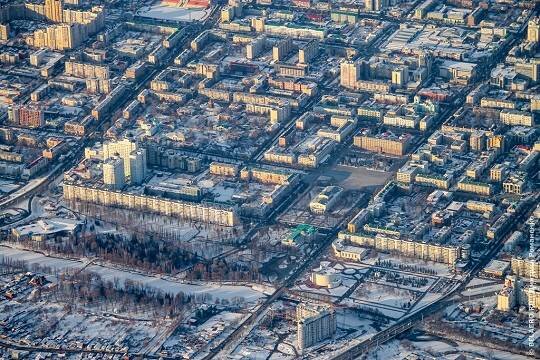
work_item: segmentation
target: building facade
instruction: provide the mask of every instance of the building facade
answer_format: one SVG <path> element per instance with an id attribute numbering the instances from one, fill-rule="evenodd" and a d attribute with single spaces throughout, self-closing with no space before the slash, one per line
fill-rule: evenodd
<path id="1" fill-rule="evenodd" d="M 337 329 L 337 321 L 334 309 L 328 306 L 320 305 L 316 305 L 301 303 L 296 307 L 297 333 L 297 345 L 299 350 L 303 351 L 307 348 L 325 339 L 332 337 L 335 333 Z"/>
<path id="2" fill-rule="evenodd" d="M 100 205 L 117 207 L 131 209 L 141 211 L 147 211 L 174 217 L 225 226 L 233 226 L 237 225 L 239 221 L 234 207 L 224 206 L 211 203 L 197 203 L 174 200 L 144 195 L 121 192 L 94 187 L 65 182 L 63 186 L 63 192 L 65 200 L 77 202 L 80 201 L 94 203 Z"/>

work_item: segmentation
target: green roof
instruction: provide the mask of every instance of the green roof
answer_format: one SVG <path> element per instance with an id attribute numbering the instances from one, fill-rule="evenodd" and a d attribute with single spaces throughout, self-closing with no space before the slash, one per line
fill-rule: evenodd
<path id="1" fill-rule="evenodd" d="M 295 239 L 300 236 L 304 234 L 310 235 L 315 233 L 317 231 L 315 227 L 311 225 L 307 224 L 301 224 L 292 229 L 289 238 Z"/>

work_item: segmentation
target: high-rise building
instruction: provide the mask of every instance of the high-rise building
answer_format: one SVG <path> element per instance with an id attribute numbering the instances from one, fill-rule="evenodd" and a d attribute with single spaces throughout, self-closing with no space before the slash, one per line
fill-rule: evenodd
<path id="1" fill-rule="evenodd" d="M 536 17 L 528 21 L 528 23 L 527 40 L 531 42 L 539 42 L 540 40 L 540 17 Z"/>
<path id="2" fill-rule="evenodd" d="M 384 8 L 388 6 L 388 1 L 386 0 L 365 0 L 365 10 L 368 11 L 380 11 L 384 9 Z"/>
<path id="3" fill-rule="evenodd" d="M 423 51 L 421 51 L 418 55 L 418 66 L 421 67 L 425 67 L 427 70 L 427 74 L 428 78 L 431 74 L 431 72 L 433 65 L 433 57 L 431 53 Z"/>
<path id="4" fill-rule="evenodd" d="M 264 35 L 259 37 L 258 37 L 253 40 L 248 44 L 246 46 L 246 58 L 249 59 L 255 59 L 263 50 L 265 46 L 266 41 L 266 37 Z"/>
<path id="5" fill-rule="evenodd" d="M 140 185 L 143 181 L 146 175 L 146 149 L 138 149 L 134 151 L 129 155 L 130 169 L 131 176 L 130 183 L 133 185 Z"/>
<path id="6" fill-rule="evenodd" d="M 291 38 L 287 38 L 279 42 L 273 46 L 273 53 L 272 51 L 274 61 L 280 61 L 287 57 L 290 52 L 292 51 L 293 47 L 293 42 Z"/>
<path id="7" fill-rule="evenodd" d="M 391 74 L 392 78 L 391 80 L 392 84 L 398 85 L 399 87 L 403 87 L 408 81 L 408 69 L 406 66 L 402 66 L 392 70 Z"/>
<path id="8" fill-rule="evenodd" d="M 45 0 L 45 4 L 44 9 L 45 13 L 45 17 L 51 21 L 56 23 L 60 23 L 63 22 L 63 7 L 62 0 Z"/>
<path id="9" fill-rule="evenodd" d="M 104 184 L 115 190 L 119 190 L 123 188 L 125 184 L 124 161 L 121 157 L 115 156 L 107 159 L 103 164 L 103 180 Z"/>
<path id="10" fill-rule="evenodd" d="M 360 77 L 359 75 L 360 71 L 359 64 L 355 62 L 351 61 L 343 61 L 340 66 L 340 84 L 345 87 L 350 88 L 355 88 L 358 81 Z"/>
<path id="11" fill-rule="evenodd" d="M 0 40 L 8 40 L 10 31 L 10 27 L 9 24 L 0 24 Z"/>
<path id="12" fill-rule="evenodd" d="M 105 17 L 103 7 L 97 6 L 92 7 L 90 11 L 82 11 L 67 9 L 63 9 L 63 0 L 45 0 L 45 4 L 37 4 L 32 2 L 21 4 L 17 2 L 3 6 L 0 15 L 0 38 L 5 40 L 9 35 L 9 21 L 14 20 L 43 20 L 52 24 L 29 33 L 24 39 L 27 45 L 37 48 L 47 48 L 57 50 L 62 50 L 71 49 L 78 46 L 90 36 L 94 34 L 104 27 Z"/>
<path id="13" fill-rule="evenodd" d="M 337 324 L 335 311 L 332 307 L 325 305 L 317 305 L 302 303 L 296 307 L 297 333 L 297 344 L 299 350 L 303 350 L 323 340 L 333 336 L 337 329 Z"/>
<path id="14" fill-rule="evenodd" d="M 17 126 L 28 128 L 39 128 L 45 125 L 44 114 L 43 110 L 39 108 L 26 106 L 13 105 L 8 111 L 9 122 Z"/>
<path id="15" fill-rule="evenodd" d="M 137 144 L 128 139 L 124 139 L 119 141 L 109 142 L 103 144 L 103 160 L 105 161 L 110 158 L 116 156 L 121 157 L 124 161 L 124 172 L 126 177 L 132 176 L 131 175 L 130 167 L 131 163 L 129 159 L 131 154 L 138 149 Z"/>
<path id="16" fill-rule="evenodd" d="M 515 65 L 515 69 L 516 73 L 521 75 L 529 80 L 533 82 L 538 82 L 540 79 L 540 63 L 537 59 L 533 59 L 528 61 L 518 61 Z"/>
<path id="17" fill-rule="evenodd" d="M 540 111 L 540 95 L 536 95 L 531 98 L 531 111 L 537 112 Z"/>
<path id="18" fill-rule="evenodd" d="M 471 133 L 469 141 L 469 144 L 472 151 L 481 151 L 485 150 L 486 146 L 486 136 L 484 131 L 478 130 L 476 130 Z"/>
<path id="19" fill-rule="evenodd" d="M 73 48 L 82 42 L 78 25 L 77 24 L 73 25 L 62 24 L 53 28 L 54 30 L 54 34 L 56 41 L 56 48 L 61 49 L 69 49 Z"/>
<path id="20" fill-rule="evenodd" d="M 303 64 L 307 64 L 311 62 L 311 60 L 317 56 L 319 49 L 319 42 L 316 40 L 310 40 L 309 42 L 299 47 L 298 59 L 299 63 Z"/>
<path id="21" fill-rule="evenodd" d="M 530 309 L 540 309 L 540 291 L 533 286 L 526 286 L 525 282 L 517 276 L 512 275 L 506 277 L 503 288 L 499 293 L 497 297 L 497 310 L 502 311 L 509 311 L 518 306 L 526 306 Z"/>

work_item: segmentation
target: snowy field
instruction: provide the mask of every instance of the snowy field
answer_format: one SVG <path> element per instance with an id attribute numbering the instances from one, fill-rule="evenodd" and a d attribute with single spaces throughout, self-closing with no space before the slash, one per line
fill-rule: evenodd
<path id="1" fill-rule="evenodd" d="M 374 265 L 377 259 L 382 260 L 390 261 L 396 266 L 400 264 L 405 265 L 412 266 L 416 266 L 424 269 L 435 270 L 437 276 L 452 277 L 451 270 L 449 266 L 445 264 L 413 258 L 399 256 L 394 254 L 390 254 L 382 252 L 378 252 L 376 257 L 371 258 L 363 260 L 362 263 L 369 265 Z M 397 267 L 392 270 L 399 270 Z M 458 275 L 453 277 L 458 278 Z M 416 273 L 421 274 L 420 271 Z"/>
<path id="2" fill-rule="evenodd" d="M 8 180 L 2 179 L 0 179 L 0 194 L 5 193 L 10 193 L 16 190 L 21 187 L 20 185 L 16 184 L 15 183 Z"/>
<path id="3" fill-rule="evenodd" d="M 164 20 L 177 21 L 188 22 L 197 21 L 201 21 L 205 19 L 210 15 L 211 9 L 190 9 L 178 7 L 169 6 L 165 5 L 156 5 L 151 7 L 140 10 L 138 13 L 139 16 L 156 19 Z"/>
<path id="4" fill-rule="evenodd" d="M 246 315 L 245 314 L 225 311 L 213 316 L 202 324 L 191 328 L 182 328 L 181 330 L 169 337 L 162 347 L 162 351 L 168 354 L 174 358 L 197 358 L 197 355 L 204 349 L 214 345 L 223 340 Z"/>
<path id="5" fill-rule="evenodd" d="M 400 360 L 406 358 L 412 358 L 421 359 L 434 357 L 443 360 L 447 360 L 455 359 L 460 354 L 469 359 L 487 358 L 501 360 L 524 360 L 532 358 L 524 356 L 470 344 L 455 342 L 447 342 L 442 340 L 420 341 L 414 341 L 409 345 L 405 346 L 397 340 L 392 340 L 373 351 L 372 355 L 373 359 Z"/>
<path id="6" fill-rule="evenodd" d="M 181 292 L 185 294 L 210 296 L 214 300 L 218 299 L 237 300 L 243 300 L 248 303 L 254 303 L 259 301 L 265 295 L 247 286 L 217 285 L 212 284 L 202 285 L 187 284 L 152 276 L 107 267 L 100 265 L 89 265 L 83 270 L 100 275 L 103 280 L 113 282 L 117 280 L 119 284 L 123 284 L 126 280 L 141 284 L 168 293 L 176 295 Z M 0 259 L 10 259 L 27 263 L 30 268 L 35 265 L 45 268 L 50 268 L 51 273 L 60 272 L 75 271 L 83 268 L 88 262 L 49 257 L 43 254 L 31 251 L 10 248 L 4 246 L 0 246 Z"/>
<path id="7" fill-rule="evenodd" d="M 503 286 L 503 284 L 494 284 L 496 285 L 491 285 L 472 288 L 468 288 L 464 291 L 460 293 L 464 296 L 475 296 L 485 294 L 487 296 L 496 294 L 502 290 Z"/>
<path id="8" fill-rule="evenodd" d="M 106 317 L 82 311 L 68 312 L 63 305 L 47 303 L 43 301 L 35 302 L 25 302 L 15 301 L 7 302 L 0 301 L 0 322 L 11 322 L 17 325 L 9 336 L 15 340 L 24 339 L 32 344 L 44 346 L 60 342 L 65 346 L 80 348 L 87 343 L 89 348 L 100 349 L 108 349 L 114 351 L 124 351 L 128 348 L 135 352 L 142 350 L 152 338 L 161 333 L 170 325 L 170 321 L 163 320 L 157 321 L 136 321 L 111 317 Z M 32 317 L 39 318 L 41 321 L 33 321 Z"/>

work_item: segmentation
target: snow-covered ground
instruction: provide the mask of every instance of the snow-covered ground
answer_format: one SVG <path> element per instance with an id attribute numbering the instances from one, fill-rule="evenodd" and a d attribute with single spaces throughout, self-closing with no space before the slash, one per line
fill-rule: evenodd
<path id="1" fill-rule="evenodd" d="M 161 350 L 176 358 L 187 358 L 194 359 L 206 354 L 203 350 L 214 346 L 223 340 L 227 335 L 231 333 L 239 322 L 245 317 L 250 315 L 235 312 L 223 311 L 197 326 L 185 328 L 168 338 Z"/>
<path id="2" fill-rule="evenodd" d="M 217 299 L 225 299 L 230 301 L 239 300 L 243 300 L 248 303 L 256 303 L 266 295 L 247 286 L 239 286 L 211 284 L 200 285 L 196 285 L 177 282 L 171 280 L 108 267 L 100 265 L 89 265 L 83 270 L 100 275 L 103 280 L 113 282 L 116 280 L 121 285 L 127 280 L 137 283 L 175 295 L 179 293 L 204 296 L 210 296 L 209 301 L 214 301 Z M 53 273 L 56 271 L 60 272 L 71 271 L 71 272 L 82 269 L 85 265 L 84 259 L 81 261 L 50 257 L 37 252 L 0 246 L 0 258 L 8 258 L 17 261 L 22 261 L 28 264 L 31 268 L 34 264 L 43 267 L 49 267 Z"/>
<path id="3" fill-rule="evenodd" d="M 379 252 L 376 258 L 375 257 L 363 260 L 362 263 L 370 265 L 374 265 L 377 259 L 391 261 L 397 268 L 392 269 L 388 270 L 399 270 L 397 267 L 400 264 L 408 266 L 417 266 L 417 267 L 431 270 L 435 270 L 437 276 L 444 276 L 451 277 L 450 268 L 447 264 L 440 263 L 413 258 L 396 256 L 397 255 Z M 402 269 L 405 271 L 407 269 Z"/>
<path id="4" fill-rule="evenodd" d="M 442 360 L 447 359 L 455 359 L 456 354 L 463 354 L 467 359 L 482 358 L 488 358 L 500 360 L 526 360 L 531 358 L 507 352 L 492 349 L 475 345 L 457 342 L 456 345 L 441 341 L 416 341 L 410 342 L 406 345 L 397 340 L 393 340 L 372 351 L 372 359 L 399 360 L 409 357 L 414 358 L 413 354 L 418 356 L 419 359 L 435 357 Z"/>
<path id="5" fill-rule="evenodd" d="M 486 279 L 475 277 L 477 278 L 473 278 L 467 285 L 466 288 L 479 286 L 482 285 L 486 285 L 491 284 L 498 281 L 496 280 L 498 279 Z"/>
<path id="6" fill-rule="evenodd" d="M 208 17 L 210 13 L 211 9 L 192 9 L 162 5 L 156 5 L 149 8 L 145 8 L 145 9 L 138 12 L 139 16 L 152 18 L 157 19 L 179 21 L 187 22 L 196 21 L 201 21 Z"/>
<path id="7" fill-rule="evenodd" d="M 493 284 L 495 285 L 491 285 L 473 288 L 468 288 L 460 294 L 464 296 L 474 296 L 483 294 L 490 295 L 497 294 L 503 288 L 503 284 Z"/>
<path id="8" fill-rule="evenodd" d="M 0 179 L 0 193 L 10 193 L 20 188 L 22 186 L 11 181 L 3 179 Z"/>

